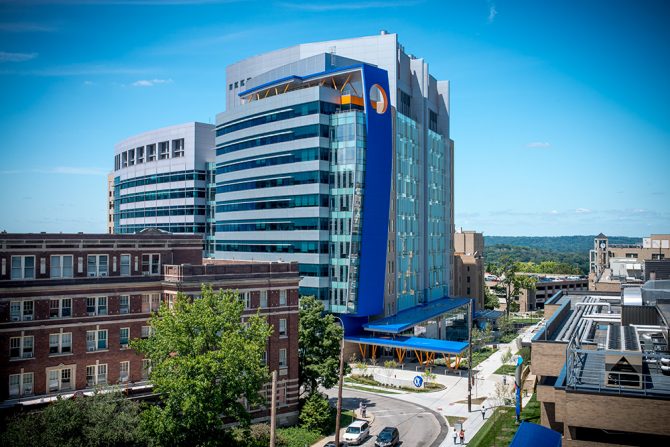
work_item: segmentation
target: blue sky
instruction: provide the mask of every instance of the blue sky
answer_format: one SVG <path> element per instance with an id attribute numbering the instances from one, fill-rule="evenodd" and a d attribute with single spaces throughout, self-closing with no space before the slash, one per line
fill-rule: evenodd
<path id="1" fill-rule="evenodd" d="M 215 114 L 225 109 L 225 65 L 256 54 L 299 43 L 376 34 L 382 29 L 397 33 L 407 51 L 426 59 L 435 78 L 452 80 L 451 114 L 452 137 L 456 142 L 455 181 L 455 225 L 493 235 L 537 235 L 604 234 L 639 236 L 670 231 L 670 27 L 666 26 L 670 3 L 662 1 L 619 1 L 389 0 L 331 1 L 101 0 L 0 0 L 0 228 L 12 232 L 105 232 L 106 215 L 106 173 L 113 167 L 113 145 L 126 137 L 159 127 L 190 121 L 213 122 Z"/>

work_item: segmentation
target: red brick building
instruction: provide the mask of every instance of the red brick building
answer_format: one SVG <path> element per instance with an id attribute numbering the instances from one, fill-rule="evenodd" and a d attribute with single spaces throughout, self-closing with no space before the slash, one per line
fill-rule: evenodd
<path id="1" fill-rule="evenodd" d="M 60 394 L 69 395 L 78 390 L 89 390 L 97 386 L 118 385 L 132 392 L 149 389 L 148 375 L 151 365 L 128 346 L 130 339 L 149 336 L 148 316 L 163 302 L 171 304 L 179 291 L 197 297 L 204 282 L 217 289 L 238 290 L 246 306 L 245 315 L 260 311 L 276 329 L 268 342 L 267 357 L 268 368 L 279 372 L 278 393 L 279 423 L 287 422 L 297 416 L 298 392 L 298 264 L 254 262 L 223 262 L 202 265 L 202 236 L 166 234 L 155 230 L 133 235 L 79 234 L 0 234 L 0 405 L 5 408 L 43 402 Z M 267 411 L 256 411 L 253 416 L 260 419 L 267 417 Z"/>

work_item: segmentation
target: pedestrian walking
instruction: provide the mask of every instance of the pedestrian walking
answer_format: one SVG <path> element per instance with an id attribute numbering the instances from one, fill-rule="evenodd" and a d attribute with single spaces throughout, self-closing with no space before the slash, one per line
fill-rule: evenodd
<path id="1" fill-rule="evenodd" d="M 507 383 L 507 376 L 505 375 L 503 375 L 503 385 L 506 385 Z"/>
<path id="2" fill-rule="evenodd" d="M 482 419 L 485 420 L 485 415 L 486 409 L 484 405 L 482 405 L 481 408 Z"/>
<path id="3" fill-rule="evenodd" d="M 455 446 L 457 444 L 458 434 L 456 430 L 456 427 L 453 427 L 453 442 Z"/>
<path id="4" fill-rule="evenodd" d="M 459 436 L 460 438 L 460 442 L 463 446 L 465 443 L 465 432 L 463 428 L 461 428 Z"/>

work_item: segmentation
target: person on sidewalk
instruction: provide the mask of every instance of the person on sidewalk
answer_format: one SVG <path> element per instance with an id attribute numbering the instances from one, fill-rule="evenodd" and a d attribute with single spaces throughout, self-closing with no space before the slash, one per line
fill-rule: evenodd
<path id="1" fill-rule="evenodd" d="M 456 430 L 456 427 L 453 427 L 453 442 L 455 446 L 457 444 L 458 434 Z"/>
<path id="2" fill-rule="evenodd" d="M 461 445 L 464 445 L 465 443 L 465 430 L 462 428 L 461 428 L 459 436 L 460 437 L 460 441 Z"/>
<path id="3" fill-rule="evenodd" d="M 482 419 L 485 420 L 485 415 L 486 409 L 484 405 L 482 405 L 481 408 Z"/>

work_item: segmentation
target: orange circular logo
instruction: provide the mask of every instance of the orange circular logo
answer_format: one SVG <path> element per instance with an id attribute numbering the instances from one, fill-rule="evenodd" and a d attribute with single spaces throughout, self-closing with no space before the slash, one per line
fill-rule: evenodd
<path id="1" fill-rule="evenodd" d="M 388 98 L 386 93 L 382 87 L 378 84 L 374 84 L 370 89 L 369 95 L 371 107 L 379 114 L 384 114 L 388 107 Z"/>

